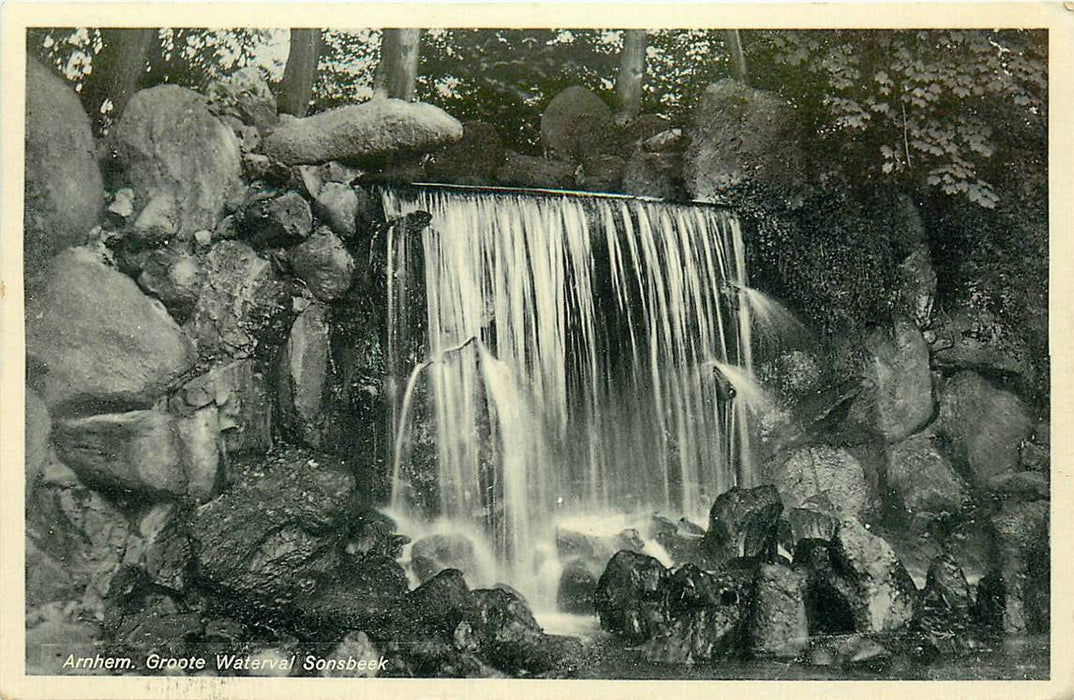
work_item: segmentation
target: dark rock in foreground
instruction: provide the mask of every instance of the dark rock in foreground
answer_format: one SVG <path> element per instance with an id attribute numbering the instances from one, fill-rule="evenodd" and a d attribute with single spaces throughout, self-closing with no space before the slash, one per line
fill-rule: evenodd
<path id="1" fill-rule="evenodd" d="M 619 635 L 631 643 L 643 642 L 652 636 L 666 624 L 666 592 L 663 583 L 669 573 L 660 562 L 650 556 L 628 551 L 620 551 L 612 557 L 598 582 L 595 603 L 602 627 Z"/>

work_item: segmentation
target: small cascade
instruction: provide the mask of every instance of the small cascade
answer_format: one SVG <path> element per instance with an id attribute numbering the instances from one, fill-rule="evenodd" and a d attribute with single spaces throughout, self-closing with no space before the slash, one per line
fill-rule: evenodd
<path id="1" fill-rule="evenodd" d="M 561 518 L 581 513 L 659 511 L 703 519 L 715 496 L 734 485 L 753 485 L 748 428 L 748 378 L 752 375 L 751 316 L 742 235 L 736 220 L 725 210 L 710 206 L 686 206 L 621 197 L 469 192 L 430 187 L 406 192 L 384 191 L 383 202 L 389 221 L 422 212 L 430 222 L 422 231 L 393 226 L 389 244 L 389 360 L 397 387 L 410 375 L 394 406 L 393 511 L 404 512 L 418 501 L 410 496 L 418 465 L 408 463 L 409 421 L 417 383 L 424 381 L 435 441 L 436 512 L 424 514 L 481 525 L 520 581 L 541 565 L 533 560 Z M 399 345 L 419 332 L 405 307 L 415 285 L 421 285 L 425 301 L 424 358 L 400 359 Z"/>

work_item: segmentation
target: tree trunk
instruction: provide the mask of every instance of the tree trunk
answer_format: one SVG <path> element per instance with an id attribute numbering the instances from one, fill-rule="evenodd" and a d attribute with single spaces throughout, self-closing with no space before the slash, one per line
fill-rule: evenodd
<path id="1" fill-rule="evenodd" d="M 623 46 L 620 56 L 619 70 L 616 82 L 616 88 L 620 105 L 620 117 L 625 120 L 632 118 L 640 112 L 641 106 L 642 90 L 645 73 L 645 66 L 647 39 L 647 30 L 623 30 Z"/>
<path id="2" fill-rule="evenodd" d="M 317 68 L 322 44 L 321 31 L 317 29 L 291 29 L 290 34 L 290 44 L 287 62 L 279 91 L 278 102 L 279 111 L 299 117 L 304 117 L 307 113 L 317 75 Z"/>
<path id="3" fill-rule="evenodd" d="M 374 85 L 374 95 L 378 97 L 397 98 L 412 102 L 415 97 L 421 29 L 385 29 L 382 34 L 380 62 L 377 69 Z"/>
<path id="4" fill-rule="evenodd" d="M 741 41 L 739 30 L 724 30 L 725 34 L 725 38 L 731 57 L 731 67 L 732 77 L 736 80 L 744 84 L 748 84 L 747 71 L 746 63 Z"/>
<path id="5" fill-rule="evenodd" d="M 92 72 L 88 77 L 82 91 L 83 104 L 98 129 L 108 120 L 114 121 L 119 118 L 128 99 L 138 87 L 140 81 L 146 71 L 147 61 L 151 52 L 159 42 L 158 29 L 101 29 L 102 49 L 92 60 Z M 106 118 L 100 111 L 106 101 L 112 105 Z"/>

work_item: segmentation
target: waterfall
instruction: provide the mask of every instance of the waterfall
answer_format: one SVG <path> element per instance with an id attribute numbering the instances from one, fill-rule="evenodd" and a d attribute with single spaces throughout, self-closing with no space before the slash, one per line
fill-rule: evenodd
<path id="1" fill-rule="evenodd" d="M 390 221 L 420 211 L 432 217 L 422 231 L 394 225 L 389 235 L 389 344 L 419 333 L 404 308 L 415 284 L 424 287 L 424 355 L 405 366 L 397 347 L 389 347 L 394 385 L 408 387 L 394 408 L 393 510 L 412 510 L 418 465 L 408 464 L 409 416 L 418 374 L 424 374 L 435 448 L 434 515 L 481 524 L 519 576 L 533 569 L 534 542 L 548 535 L 557 516 L 585 512 L 654 510 L 703 517 L 716 495 L 736 485 L 752 485 L 746 403 L 727 390 L 726 374 L 751 375 L 750 323 L 743 241 L 736 219 L 723 209 L 604 196 L 470 192 L 431 187 L 383 193 L 384 210 Z M 413 263 L 419 244 L 423 277 Z"/>

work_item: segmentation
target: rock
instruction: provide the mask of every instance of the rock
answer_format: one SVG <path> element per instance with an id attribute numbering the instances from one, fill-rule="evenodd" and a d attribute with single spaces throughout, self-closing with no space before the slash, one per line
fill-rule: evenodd
<path id="1" fill-rule="evenodd" d="M 640 643 L 652 637 L 666 623 L 666 616 L 663 583 L 668 574 L 663 565 L 655 559 L 646 555 L 628 551 L 620 551 L 612 557 L 598 581 L 595 604 L 600 619 L 601 627 L 622 637 L 630 643 Z"/>
<path id="2" fill-rule="evenodd" d="M 585 565 L 576 561 L 565 566 L 558 585 L 556 599 L 557 609 L 563 612 L 582 615 L 591 615 L 595 613 L 595 596 L 597 585 L 597 580 Z"/>
<path id="3" fill-rule="evenodd" d="M 143 539 L 145 548 L 144 561 L 146 571 L 152 583 L 177 591 L 182 591 L 187 585 L 192 556 L 192 548 L 185 531 L 183 518 L 177 506 L 172 503 L 162 503 L 154 506 L 139 519 L 138 530 Z"/>
<path id="4" fill-rule="evenodd" d="M 292 190 L 275 197 L 273 191 L 255 191 L 247 196 L 241 207 L 241 213 L 236 223 L 241 235 L 257 248 L 274 247 L 282 247 L 295 244 L 307 238 L 312 230 L 313 220 L 310 205 L 303 196 Z"/>
<path id="5" fill-rule="evenodd" d="M 1050 452 L 1049 448 L 1032 441 L 1023 441 L 1020 447 L 1020 457 L 1019 464 L 1022 469 L 1039 472 L 1046 474 L 1050 473 Z"/>
<path id="6" fill-rule="evenodd" d="M 958 512 L 965 504 L 968 495 L 962 481 L 936 445 L 934 436 L 926 432 L 912 436 L 889 447 L 888 456 L 887 484 L 901 508 L 911 512 L 922 511 L 940 513 Z"/>
<path id="7" fill-rule="evenodd" d="M 462 123 L 463 133 L 461 140 L 448 145 L 432 154 L 426 167 L 428 175 L 436 182 L 469 185 L 487 185 L 493 182 L 496 173 L 505 161 L 506 153 L 502 140 L 493 125 L 479 121 L 467 121 Z"/>
<path id="8" fill-rule="evenodd" d="M 58 420 L 55 427 L 55 441 L 59 457 L 88 483 L 129 490 L 157 497 L 178 497 L 186 494 L 187 479 L 174 415 L 154 410 L 139 410 L 120 414 L 104 414 L 83 418 Z"/>
<path id="9" fill-rule="evenodd" d="M 126 221 L 132 217 L 134 213 L 135 197 L 133 189 L 126 187 L 118 189 L 113 195 L 112 202 L 106 207 L 106 212 L 112 222 L 116 225 L 121 227 Z"/>
<path id="10" fill-rule="evenodd" d="M 381 654 L 363 631 L 349 632 L 330 654 L 324 658 L 328 663 L 319 674 L 322 677 L 376 677 L 378 673 L 378 667 Z M 358 661 L 366 662 L 359 667 Z"/>
<path id="11" fill-rule="evenodd" d="M 689 665 L 726 656 L 736 655 L 744 651 L 746 628 L 750 605 L 748 575 L 730 572 L 712 575 L 688 563 L 675 571 L 664 582 L 668 604 L 669 619 L 666 626 L 642 646 L 643 657 L 650 662 Z"/>
<path id="12" fill-rule="evenodd" d="M 129 100 L 118 122 L 109 133 L 109 143 L 125 180 L 135 191 L 137 208 L 142 211 L 155 200 L 166 204 L 152 205 L 174 211 L 174 217 L 156 220 L 171 221 L 172 231 L 154 233 L 155 240 L 177 235 L 188 236 L 201 229 L 213 229 L 223 214 L 226 202 L 239 185 L 241 166 L 239 145 L 231 131 L 209 111 L 205 98 L 193 91 L 173 85 L 161 85 L 137 92 Z"/>
<path id="13" fill-rule="evenodd" d="M 1009 328 L 989 311 L 972 307 L 961 307 L 937 317 L 930 331 L 933 338 L 930 343 L 932 350 L 933 364 L 945 371 L 973 370 L 985 375 L 1018 378 L 1024 385 L 1031 385 L 1035 377 L 1035 370 L 1031 360 L 1032 354 L 1016 332 Z"/>
<path id="14" fill-rule="evenodd" d="M 27 291 L 26 340 L 28 358 L 46 371 L 41 375 L 31 372 L 31 381 L 55 417 L 83 412 L 148 407 L 194 364 L 194 347 L 159 303 L 143 295 L 131 279 L 100 262 L 91 250 L 80 248 L 63 252 L 53 259 L 41 284 Z"/>
<path id="15" fill-rule="evenodd" d="M 85 243 L 90 232 L 99 223 L 103 204 L 102 179 L 96 156 L 90 121 L 76 93 L 63 80 L 33 58 L 28 58 L 26 65 L 26 111 L 23 251 L 25 271 L 30 274 L 42 267 L 49 258 L 64 248 Z"/>
<path id="16" fill-rule="evenodd" d="M 508 152 L 503 163 L 496 175 L 496 184 L 520 187 L 562 189 L 571 188 L 574 184 L 574 168 L 567 163 Z"/>
<path id="17" fill-rule="evenodd" d="M 130 229 L 131 237 L 140 242 L 152 245 L 167 243 L 182 228 L 181 215 L 178 203 L 172 194 L 161 193 L 154 196 L 146 202 L 135 219 Z"/>
<path id="18" fill-rule="evenodd" d="M 97 624 L 81 621 L 66 608 L 55 603 L 36 608 L 27 618 L 25 645 L 26 675 L 108 675 L 114 672 L 104 669 L 80 669 L 64 668 L 64 663 L 70 654 L 80 657 L 94 655 L 102 633 Z"/>
<path id="19" fill-rule="evenodd" d="M 176 428 L 187 482 L 186 493 L 199 503 L 206 502 L 218 493 L 221 481 L 222 445 L 220 434 L 219 414 L 215 406 L 209 406 L 195 412 L 189 416 L 176 418 Z"/>
<path id="20" fill-rule="evenodd" d="M 622 188 L 623 175 L 625 168 L 625 162 L 621 157 L 613 155 L 595 155 L 586 158 L 576 178 L 577 186 L 583 190 L 602 193 L 619 192 Z"/>
<path id="21" fill-rule="evenodd" d="M 207 407 L 216 406 L 216 425 L 222 440 L 227 455 L 236 456 L 251 452 L 265 453 L 272 447 L 272 403 L 268 395 L 266 378 L 256 370 L 254 359 L 246 359 L 215 366 L 208 372 L 189 381 L 178 390 L 169 403 L 170 409 L 184 416 L 191 416 Z"/>
<path id="22" fill-rule="evenodd" d="M 258 127 L 269 127 L 277 122 L 277 106 L 275 97 L 257 66 L 246 66 L 223 78 L 211 82 L 206 91 L 209 110 L 219 117 L 228 116 L 236 118 L 243 123 Z"/>
<path id="23" fill-rule="evenodd" d="M 574 531 L 561 526 L 556 528 L 556 549 L 560 560 L 576 559 L 585 564 L 593 574 L 601 572 L 617 551 L 626 550 L 641 553 L 645 545 L 636 529 L 628 529 L 613 535 L 597 534 Z"/>
<path id="24" fill-rule="evenodd" d="M 921 606 L 922 612 L 934 614 L 939 612 L 967 617 L 974 603 L 973 592 L 958 561 L 947 552 L 937 557 L 930 566 L 928 571 L 926 585 L 921 595 Z"/>
<path id="25" fill-rule="evenodd" d="M 682 180 L 682 154 L 678 152 L 649 152 L 638 148 L 625 164 L 622 179 L 622 191 L 627 194 L 643 197 L 651 197 L 672 201 L 681 201 L 687 199 Z"/>
<path id="26" fill-rule="evenodd" d="M 472 576 L 478 574 L 476 557 L 473 544 L 469 538 L 460 534 L 435 534 L 416 540 L 412 545 L 411 554 L 414 571 L 420 581 L 425 582 L 444 569 L 456 569 Z"/>
<path id="27" fill-rule="evenodd" d="M 188 644 L 194 642 L 201 634 L 204 628 L 199 610 L 182 612 L 171 598 L 164 596 L 152 596 L 140 609 L 127 613 L 115 622 L 110 635 L 117 644 L 133 651 L 154 651 L 163 656 L 183 656 Z"/>
<path id="28" fill-rule="evenodd" d="M 49 452 L 52 423 L 47 407 L 35 391 L 27 387 L 25 391 L 25 477 L 28 484 L 32 484 L 37 477 L 42 471 Z"/>
<path id="29" fill-rule="evenodd" d="M 988 581 L 982 580 L 978 589 L 988 592 L 978 594 L 981 605 L 987 607 L 990 597 L 994 598 L 991 622 L 1001 627 L 1006 635 L 1020 635 L 1047 632 L 1050 625 L 1050 546 L 1049 527 L 1050 521 L 1049 502 L 1045 500 L 1028 502 L 1005 502 L 998 513 L 993 516 L 992 523 L 996 539 L 998 568 L 989 574 Z"/>
<path id="30" fill-rule="evenodd" d="M 400 556 L 402 547 L 405 543 L 411 541 L 407 537 L 394 534 L 395 524 L 391 519 L 375 510 L 367 509 L 354 518 L 350 540 L 347 545 L 347 552 L 358 557 L 370 554 L 376 554 L 396 558 Z"/>
<path id="31" fill-rule="evenodd" d="M 840 666 L 846 669 L 852 669 L 857 666 L 874 667 L 887 661 L 891 656 L 890 651 L 874 639 L 858 634 L 850 634 L 813 639 L 808 656 L 808 663 L 817 666 Z"/>
<path id="32" fill-rule="evenodd" d="M 772 460 L 762 466 L 761 482 L 775 484 L 784 505 L 787 509 L 802 507 L 838 514 L 857 515 L 869 508 L 873 499 L 862 465 L 845 449 L 824 445 L 800 447 L 785 458 Z"/>
<path id="33" fill-rule="evenodd" d="M 315 448 L 321 445 L 324 428 L 324 405 L 328 383 L 329 361 L 329 340 L 328 309 L 324 304 L 314 303 L 299 314 L 291 328 L 291 332 L 280 359 L 277 387 L 282 426 L 294 437 Z"/>
<path id="34" fill-rule="evenodd" d="M 800 141 L 795 135 L 797 119 L 793 107 L 775 94 L 753 89 L 732 80 L 726 79 L 707 87 L 692 115 L 688 132 L 689 143 L 684 156 L 684 178 L 689 195 L 694 199 L 710 201 L 718 198 L 719 193 L 743 181 L 793 186 L 801 182 L 804 158 L 798 147 Z"/>
<path id="35" fill-rule="evenodd" d="M 359 203 L 358 197 L 353 188 L 348 185 L 336 182 L 326 182 L 315 196 L 313 204 L 313 209 L 318 218 L 325 222 L 333 233 L 344 238 L 353 238 L 356 233 L 356 225 Z"/>
<path id="36" fill-rule="evenodd" d="M 311 640 L 337 637 L 357 628 L 365 630 L 374 639 L 380 640 L 399 637 L 416 638 L 428 633 L 420 628 L 406 597 L 408 589 L 406 574 L 394 559 L 379 555 L 370 555 L 358 561 L 350 561 L 337 570 L 328 581 L 307 592 L 302 592 L 296 597 L 295 608 L 300 615 L 296 630 Z"/>
<path id="37" fill-rule="evenodd" d="M 414 612 L 415 619 L 425 628 L 434 632 L 452 633 L 462 621 L 472 619 L 474 603 L 462 573 L 456 569 L 445 569 L 409 593 L 408 598 Z"/>
<path id="38" fill-rule="evenodd" d="M 809 632 L 805 601 L 806 578 L 802 573 L 780 564 L 762 564 L 758 567 L 749 623 L 750 650 L 755 655 L 794 658 L 809 647 Z"/>
<path id="39" fill-rule="evenodd" d="M 898 298 L 896 306 L 896 312 L 908 319 L 912 319 L 918 328 L 924 328 L 929 325 L 937 291 L 937 275 L 931 263 L 931 258 L 928 246 L 921 244 L 900 263 L 898 273 Z"/>
<path id="40" fill-rule="evenodd" d="M 206 359 L 221 357 L 241 359 L 253 356 L 255 350 L 270 334 L 265 332 L 285 314 L 283 290 L 276 280 L 270 263 L 246 244 L 236 241 L 222 241 L 214 246 L 206 257 L 204 267 L 204 283 L 190 323 L 190 331 L 197 341 L 199 356 Z"/>
<path id="41" fill-rule="evenodd" d="M 774 486 L 766 485 L 750 489 L 733 488 L 717 497 L 710 511 L 708 528 L 703 544 L 710 555 L 720 562 L 739 557 L 769 559 L 775 554 L 777 543 L 777 525 L 782 509 L 779 493 Z"/>
<path id="42" fill-rule="evenodd" d="M 548 104 L 541 116 L 541 142 L 545 157 L 575 166 L 581 165 L 589 156 L 615 153 L 616 137 L 613 115 L 609 107 L 592 92 L 582 86 L 571 86 L 557 94 Z"/>
<path id="43" fill-rule="evenodd" d="M 461 138 L 463 134 L 462 125 L 442 110 L 430 104 L 392 99 L 375 99 L 364 103 L 327 110 L 309 117 L 283 122 L 264 139 L 262 150 L 267 155 L 288 164 L 315 164 L 335 160 L 347 162 L 366 162 L 378 160 L 390 154 L 428 151 Z"/>
<path id="44" fill-rule="evenodd" d="M 198 561 L 200 574 L 215 586 L 253 600 L 272 605 L 290 600 L 339 564 L 342 518 L 352 502 L 355 480 L 337 459 L 296 448 L 290 448 L 269 455 L 264 461 L 238 466 L 231 476 L 231 488 L 220 497 L 196 509 L 191 524 L 191 535 L 198 544 Z"/>
<path id="45" fill-rule="evenodd" d="M 1028 500 L 1048 499 L 1050 495 L 1050 481 L 1048 475 L 1040 472 L 1030 471 L 1024 471 L 1007 474 L 1000 474 L 988 480 L 985 485 L 990 492 Z"/>
<path id="46" fill-rule="evenodd" d="M 855 623 L 855 632 L 888 632 L 903 626 L 913 617 L 917 594 L 913 581 L 890 546 L 881 538 L 873 535 L 854 518 L 844 518 L 840 522 L 830 550 L 833 562 L 848 584 L 849 600 Z"/>
<path id="47" fill-rule="evenodd" d="M 323 229 L 291 251 L 291 260 L 294 273 L 303 280 L 314 296 L 323 301 L 332 301 L 342 296 L 351 287 L 355 265 L 354 260 L 343 243 L 335 234 Z"/>
<path id="48" fill-rule="evenodd" d="M 789 526 L 790 534 L 789 542 L 794 546 L 804 539 L 830 540 L 834 535 L 839 520 L 831 514 L 803 508 L 792 508 L 787 511 L 785 516 Z M 788 549 L 793 555 L 793 548 Z"/>
<path id="49" fill-rule="evenodd" d="M 1033 423 L 1024 404 L 1014 395 L 995 387 L 974 372 L 964 371 L 958 373 L 945 384 L 940 397 L 939 433 L 950 440 L 951 453 L 957 466 L 963 468 L 977 486 L 984 486 L 991 478 L 1018 470 L 1020 444 L 1032 431 Z"/>
<path id="50" fill-rule="evenodd" d="M 854 600 L 856 596 L 851 585 L 842 578 L 834 565 L 829 542 L 815 539 L 804 539 L 797 544 L 794 555 L 793 568 L 806 576 L 805 600 L 808 625 L 811 635 L 826 634 L 840 634 L 853 632 L 856 628 Z"/>
<path id="51" fill-rule="evenodd" d="M 200 266 L 197 258 L 192 254 L 169 248 L 151 251 L 146 257 L 137 281 L 140 287 L 148 294 L 157 298 L 166 306 L 173 317 L 181 322 L 190 316 L 197 301 L 202 282 Z"/>
<path id="52" fill-rule="evenodd" d="M 916 432 L 932 419 L 935 407 L 933 399 L 928 347 L 920 331 L 911 323 L 901 319 L 895 321 L 893 335 L 878 333 L 870 341 L 874 361 L 866 372 L 873 387 L 867 398 L 871 399 L 876 429 L 888 442 L 896 442 Z"/>
<path id="53" fill-rule="evenodd" d="M 528 648 L 540 642 L 543 630 L 536 621 L 525 600 L 518 593 L 502 588 L 480 589 L 472 591 L 473 607 L 467 619 L 476 635 L 480 640 L 480 645 L 496 666 L 502 667 L 517 664 Z"/>

